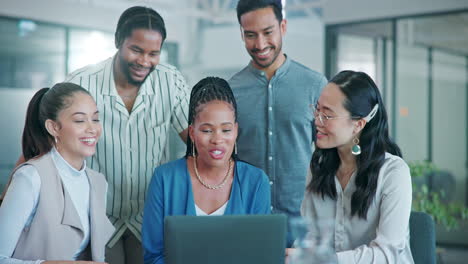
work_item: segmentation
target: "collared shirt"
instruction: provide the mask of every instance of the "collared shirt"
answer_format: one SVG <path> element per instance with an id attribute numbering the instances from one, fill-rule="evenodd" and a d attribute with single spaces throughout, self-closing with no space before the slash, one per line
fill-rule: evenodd
<path id="1" fill-rule="evenodd" d="M 351 198 L 356 189 L 355 181 L 356 177 L 355 172 L 351 177 L 344 191 L 337 177 L 335 175 L 335 183 L 337 194 L 336 200 L 313 193 L 307 193 L 302 206 L 302 214 L 313 223 L 316 228 L 309 229 L 313 235 L 321 235 L 325 241 L 330 241 L 331 245 L 336 252 L 340 264 L 371 263 L 414 263 L 412 257 L 409 241 L 409 220 L 411 208 L 412 192 L 411 178 L 408 166 L 400 157 L 386 153 L 385 160 L 379 172 L 376 193 L 367 213 L 367 218 L 363 219 L 357 216 L 351 216 Z"/>
<path id="2" fill-rule="evenodd" d="M 109 185 L 107 204 L 107 214 L 117 230 L 108 245 L 112 247 L 118 240 L 128 227 L 139 240 L 141 238 L 142 212 L 147 190 L 154 168 L 168 161 L 169 155 L 168 138 L 171 125 L 180 134 L 187 126 L 189 91 L 184 78 L 175 67 L 160 63 L 156 68 L 147 78 L 140 88 L 131 113 L 127 111 L 124 103 L 116 90 L 113 73 L 113 60 L 115 56 L 95 65 L 91 65 L 76 71 L 69 76 L 66 81 L 76 83 L 87 89 L 96 101 L 103 130 L 102 135 L 96 147 L 96 153 L 88 162 L 89 166 L 105 175 Z"/>
<path id="3" fill-rule="evenodd" d="M 300 215 L 300 207 L 304 192 L 306 176 L 312 153 L 313 115 L 311 105 L 316 103 L 322 88 L 328 83 L 324 76 L 286 57 L 286 60 L 269 82 L 265 73 L 253 67 L 251 63 L 241 71 L 232 77 L 229 81 L 236 99 L 238 112 L 239 134 L 237 143 L 239 158 L 248 162 L 264 170 L 270 178 L 272 210 L 273 213 L 285 213 L 289 215 Z"/>
<path id="4" fill-rule="evenodd" d="M 22 232 L 25 228 L 29 227 L 36 213 L 40 197 L 41 183 L 41 179 L 37 170 L 33 165 L 24 165 L 13 174 L 12 180 L 7 193 L 0 209 L 0 234 L 2 234 L 0 240 L 0 264 L 37 264 L 42 262 L 41 260 L 27 261 L 9 258 L 12 256 Z M 83 240 L 74 257 L 75 259 L 88 245 L 90 238 L 89 211 L 89 196 L 90 188 L 86 171 L 86 161 L 80 171 L 74 168 L 59 154 L 54 147 L 50 152 L 46 154 L 51 156 L 64 185 L 80 218 L 84 233 Z"/>

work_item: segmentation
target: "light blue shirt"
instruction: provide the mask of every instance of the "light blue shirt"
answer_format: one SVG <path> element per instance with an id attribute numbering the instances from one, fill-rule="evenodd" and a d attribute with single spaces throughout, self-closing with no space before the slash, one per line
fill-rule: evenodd
<path id="1" fill-rule="evenodd" d="M 272 209 L 272 213 L 284 213 L 290 216 L 299 216 L 301 203 L 304 193 L 306 177 L 312 154 L 313 121 L 314 117 L 311 106 L 316 103 L 323 87 L 327 84 L 327 80 L 323 75 L 308 68 L 286 57 L 285 61 L 269 81 L 264 72 L 254 67 L 250 64 L 231 78 L 229 82 L 237 102 L 239 130 L 239 134 L 237 143 L 239 158 L 265 171 L 270 180 Z"/>
<path id="2" fill-rule="evenodd" d="M 142 237 L 145 263 L 164 263 L 163 251 L 164 237 L 164 220 L 165 216 L 174 215 L 196 215 L 195 205 L 190 177 L 185 157 L 169 163 L 156 168 L 148 190 L 147 199 L 145 203 L 142 232 Z M 234 177 L 231 189 L 230 197 L 224 213 L 225 215 L 240 214 L 270 214 L 270 188 L 267 177 L 263 171 L 246 163 L 237 161 L 235 165 Z"/>
<path id="3" fill-rule="evenodd" d="M 24 228 L 28 227 L 31 223 L 36 213 L 37 206 L 40 198 L 41 180 L 36 168 L 31 165 L 25 165 L 17 170 L 14 174 L 7 193 L 0 209 L 0 264 L 34 264 L 43 262 L 41 261 L 27 261 L 11 259 L 17 243 Z M 88 179 L 85 172 L 86 166 L 86 161 L 80 171 L 74 168 L 53 148 L 50 152 L 44 155 L 51 155 L 53 161 L 61 177 L 63 184 L 70 196 L 79 216 L 83 227 L 84 237 L 82 242 L 74 257 L 75 258 L 86 248 L 90 240 L 89 211 L 89 193 L 90 189 Z"/>

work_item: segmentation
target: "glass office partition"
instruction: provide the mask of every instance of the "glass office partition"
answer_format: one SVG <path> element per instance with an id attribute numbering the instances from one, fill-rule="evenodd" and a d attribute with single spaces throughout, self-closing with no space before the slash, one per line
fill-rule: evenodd
<path id="1" fill-rule="evenodd" d="M 428 86 L 428 64 L 427 66 L 428 54 L 427 49 L 416 47 L 402 43 L 398 43 L 397 56 L 396 60 L 397 64 L 396 95 L 396 132 L 397 142 L 402 150 L 404 157 L 406 161 L 416 161 L 429 159 L 428 154 Z"/>
<path id="2" fill-rule="evenodd" d="M 112 56 L 115 54 L 116 50 L 114 42 L 114 35 L 110 33 L 93 30 L 73 29 L 69 29 L 69 49 L 68 72 L 72 72 L 89 64 L 93 64 L 99 62 Z"/>
<path id="3" fill-rule="evenodd" d="M 5 88 L 28 88 L 32 87 L 37 88 L 44 87 L 61 80 L 65 73 L 64 61 L 65 55 L 65 29 L 61 27 L 41 24 L 28 20 L 0 18 L 0 87 Z"/>
<path id="4" fill-rule="evenodd" d="M 14 18 L 0 17 L 0 110 L 3 114 L 0 119 L 0 123 L 8 125 L 8 129 L 0 133 L 0 190 L 0 194 L 11 170 L 21 153 L 21 137 L 27 104 L 36 90 L 43 87 L 49 87 L 56 83 L 64 80 L 67 74 L 81 67 L 98 62 L 114 55 L 116 51 L 113 33 L 89 29 L 85 29 Z M 178 47 L 177 43 L 165 41 L 159 62 L 178 65 Z M 177 158 L 183 155 L 185 146 L 174 131 L 170 136 L 171 158 Z"/>
<path id="5" fill-rule="evenodd" d="M 390 119 L 391 135 L 401 147 L 406 161 L 418 161 L 427 160 L 435 163 L 443 176 L 434 188 L 445 188 L 447 199 L 468 205 L 468 106 L 468 39 L 467 35 L 468 21 L 468 11 L 428 15 L 415 17 L 393 18 L 374 21 L 326 26 L 326 72 L 329 78 L 342 69 L 363 70 L 373 77 L 380 87 Z M 449 237 L 439 234 L 437 238 L 448 243 L 458 243 L 468 245 L 462 237 L 468 235 L 467 228 Z"/>

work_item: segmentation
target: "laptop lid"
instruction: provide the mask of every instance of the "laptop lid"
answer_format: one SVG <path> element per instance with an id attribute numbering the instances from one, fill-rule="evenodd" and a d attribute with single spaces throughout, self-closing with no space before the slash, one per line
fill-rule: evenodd
<path id="1" fill-rule="evenodd" d="M 286 215 L 226 215 L 222 216 L 166 216 L 164 230 L 165 263 L 170 264 L 231 264 L 284 264 L 285 260 L 286 232 Z"/>

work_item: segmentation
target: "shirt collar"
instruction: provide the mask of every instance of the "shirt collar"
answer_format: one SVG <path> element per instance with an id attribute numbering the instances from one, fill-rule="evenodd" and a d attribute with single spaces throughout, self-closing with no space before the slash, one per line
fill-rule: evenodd
<path id="1" fill-rule="evenodd" d="M 280 76 L 284 74 L 288 70 L 291 63 L 291 59 L 284 53 L 285 57 L 285 61 L 283 63 L 276 71 L 274 76 Z M 251 60 L 248 66 L 248 69 L 254 74 L 258 76 L 265 76 L 266 74 L 263 70 L 257 69 L 257 68 L 253 66 L 253 61 Z"/>
<path id="2" fill-rule="evenodd" d="M 65 174 L 67 176 L 78 177 L 84 173 L 86 169 L 86 160 L 84 160 L 82 168 L 79 170 L 76 169 L 67 162 L 60 154 L 56 149 L 54 146 L 51 151 L 51 155 L 54 162 L 57 167 L 58 171 Z"/>

